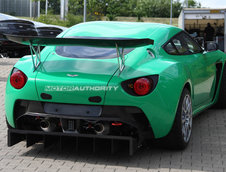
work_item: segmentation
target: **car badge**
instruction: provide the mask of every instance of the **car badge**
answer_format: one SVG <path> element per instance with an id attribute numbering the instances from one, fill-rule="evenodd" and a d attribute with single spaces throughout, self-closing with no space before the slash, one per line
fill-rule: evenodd
<path id="1" fill-rule="evenodd" d="M 66 75 L 70 77 L 74 77 L 79 76 L 77 74 L 71 75 L 73 74 L 68 74 Z"/>

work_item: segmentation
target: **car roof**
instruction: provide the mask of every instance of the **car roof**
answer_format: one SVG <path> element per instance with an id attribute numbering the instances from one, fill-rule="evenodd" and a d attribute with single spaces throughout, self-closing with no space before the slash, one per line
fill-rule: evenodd
<path id="1" fill-rule="evenodd" d="M 26 24 L 33 25 L 34 27 L 34 24 L 32 22 L 24 20 L 16 19 L 11 19 L 9 20 L 0 20 L 0 23 L 7 23 L 14 24 L 18 23 L 23 24 L 21 23 Z"/>
<path id="2" fill-rule="evenodd" d="M 44 27 L 49 25 L 39 22 L 30 20 L 29 21 L 33 23 L 34 23 L 34 24 L 36 28 L 39 27 Z"/>
<path id="3" fill-rule="evenodd" d="M 49 27 L 60 29 L 63 31 L 67 29 L 69 28 L 61 26 L 55 25 L 50 25 L 48 24 Z"/>
<path id="4" fill-rule="evenodd" d="M 18 23 L 19 22 L 20 23 L 24 23 L 34 25 L 31 21 L 23 19 L 18 18 L 13 16 L 1 13 L 0 14 L 0 22 L 4 22 L 2 23 L 7 22 L 15 23 L 13 22 Z"/>
<path id="5" fill-rule="evenodd" d="M 51 29 L 56 30 L 54 29 L 64 31 L 65 30 L 69 28 L 67 28 L 62 26 L 54 25 L 47 24 L 35 21 L 29 20 L 27 21 L 29 21 L 33 23 L 34 23 L 35 27 L 38 29 L 42 29 L 46 28 L 47 29 Z"/>
<path id="6" fill-rule="evenodd" d="M 181 31 L 182 30 L 178 28 L 170 25 L 155 23 L 133 22 L 118 22 L 100 21 L 97 21 L 93 22 L 88 22 L 79 24 L 72 27 L 64 34 L 64 37 L 79 36 L 103 37 L 111 37 L 138 38 L 148 38 L 152 39 L 156 41 L 160 41 L 164 42 L 177 33 Z"/>
<path id="7" fill-rule="evenodd" d="M 13 16 L 8 15 L 6 14 L 0 13 L 0 21 L 7 20 L 12 20 L 19 19 Z"/>

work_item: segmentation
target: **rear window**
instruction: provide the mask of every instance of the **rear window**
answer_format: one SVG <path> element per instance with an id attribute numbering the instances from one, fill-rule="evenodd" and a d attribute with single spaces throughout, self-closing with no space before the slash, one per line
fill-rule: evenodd
<path id="1" fill-rule="evenodd" d="M 56 49 L 56 53 L 61 56 L 73 58 L 82 58 L 99 59 L 108 59 L 115 58 L 117 57 L 117 53 L 116 48 L 102 48 L 96 47 L 78 46 L 57 46 Z M 124 55 L 125 55 L 131 52 L 134 48 L 127 48 L 129 49 L 124 49 Z"/>

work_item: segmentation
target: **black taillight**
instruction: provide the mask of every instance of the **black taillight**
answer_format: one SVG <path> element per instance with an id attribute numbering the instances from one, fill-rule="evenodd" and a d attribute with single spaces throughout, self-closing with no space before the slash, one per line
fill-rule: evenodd
<path id="1" fill-rule="evenodd" d="M 152 92 L 155 88 L 157 84 L 158 80 L 158 75 L 153 75 L 149 76 L 146 76 L 138 78 L 134 78 L 134 79 L 127 80 L 121 83 L 122 86 L 125 91 L 130 94 L 134 96 L 143 96 L 148 94 Z"/>
<path id="2" fill-rule="evenodd" d="M 14 69 L 10 77 L 10 83 L 15 89 L 19 89 L 23 88 L 27 81 L 27 76 L 21 71 L 15 68 Z"/>

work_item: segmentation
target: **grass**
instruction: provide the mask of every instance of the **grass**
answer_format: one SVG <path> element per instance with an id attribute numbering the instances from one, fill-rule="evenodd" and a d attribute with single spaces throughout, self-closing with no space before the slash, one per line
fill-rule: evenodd
<path id="1" fill-rule="evenodd" d="M 27 20 L 33 20 L 33 18 L 27 17 L 17 16 L 15 17 Z"/>
<path id="2" fill-rule="evenodd" d="M 170 19 L 168 18 L 156 18 L 142 17 L 142 21 L 145 22 L 159 23 L 168 24 L 170 23 Z M 119 21 L 135 22 L 137 21 L 137 17 L 116 17 L 116 20 Z M 172 21 L 172 25 L 177 26 L 178 26 L 178 18 L 173 18 Z M 37 19 L 26 17 L 20 17 L 18 18 L 33 20 L 37 20 Z M 106 21 L 107 19 L 107 17 L 102 17 L 101 19 L 102 21 Z M 64 25 L 63 23 L 64 21 L 60 22 L 59 21 L 58 25 Z M 55 22 L 54 24 L 56 24 Z"/>

